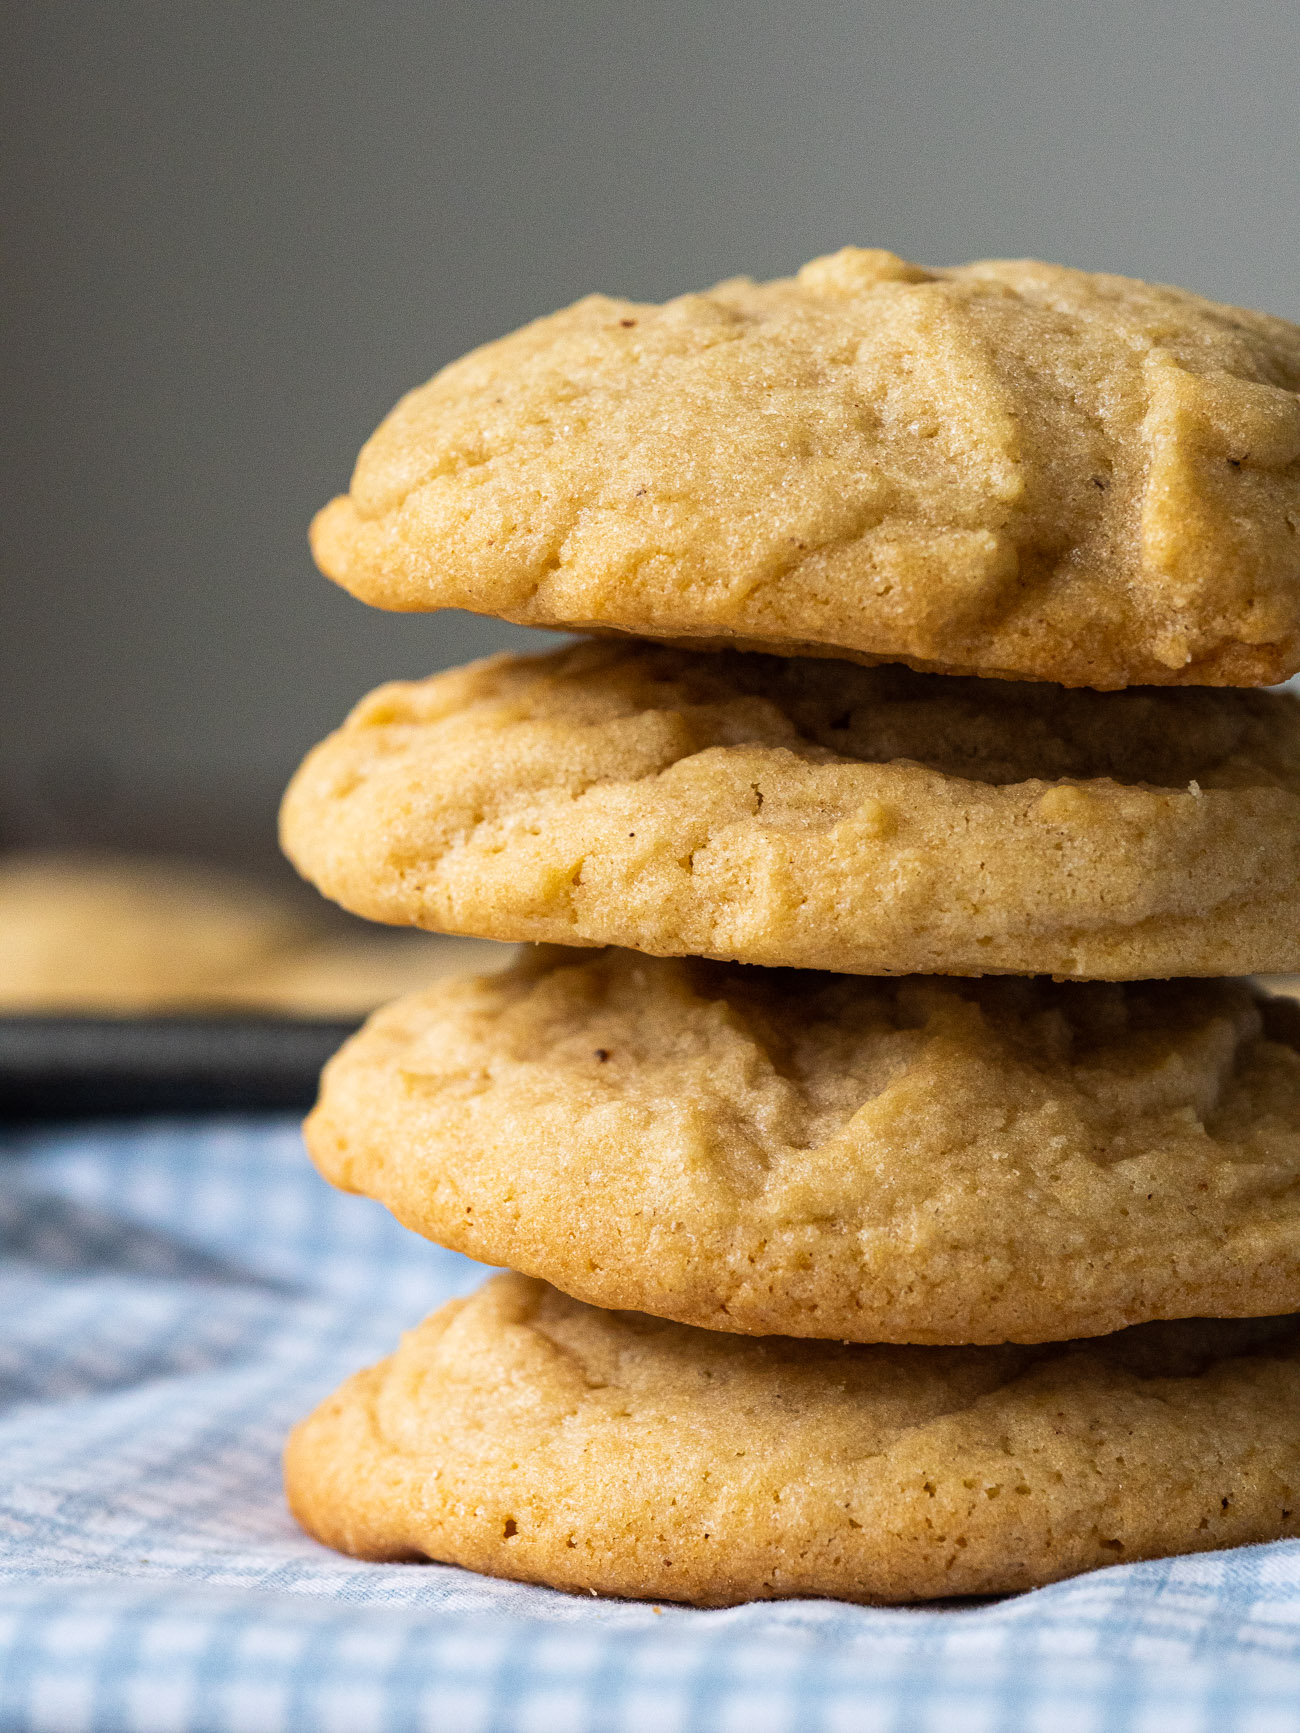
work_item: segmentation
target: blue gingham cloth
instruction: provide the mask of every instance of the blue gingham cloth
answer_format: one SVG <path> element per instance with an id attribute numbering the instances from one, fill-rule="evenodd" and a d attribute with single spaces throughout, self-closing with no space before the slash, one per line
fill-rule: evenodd
<path id="1" fill-rule="evenodd" d="M 377 1205 L 332 1193 L 311 1171 L 292 1123 L 235 1119 L 2 1134 L 8 1153 L 0 1169 L 0 1729 L 37 1733 L 827 1733 L 847 1729 L 886 1733 L 1274 1733 L 1300 1729 L 1300 1542 L 1114 1569 L 1028 1595 L 978 1606 L 877 1610 L 809 1600 L 708 1611 L 577 1597 L 478 1577 L 451 1567 L 362 1565 L 327 1552 L 296 1530 L 281 1500 L 278 1459 L 285 1431 L 350 1371 L 389 1352 L 402 1329 L 481 1278 L 479 1268 L 401 1231 Z"/>

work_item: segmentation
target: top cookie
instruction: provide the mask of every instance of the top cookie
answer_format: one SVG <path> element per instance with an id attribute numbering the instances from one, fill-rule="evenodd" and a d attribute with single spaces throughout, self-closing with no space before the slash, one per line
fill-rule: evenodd
<path id="1" fill-rule="evenodd" d="M 535 625 L 624 631 L 662 638 L 905 662 L 915 667 L 1115 689 L 1130 684 L 1261 685 L 1300 670 L 1300 327 L 1165 287 L 1027 261 L 990 261 L 930 273 L 881 251 L 848 248 L 769 285 L 738 279 L 657 307 L 597 295 L 470 354 L 403 399 L 361 452 L 349 494 L 330 503 L 312 526 L 321 569 L 366 601 L 401 610 L 461 607 Z"/>

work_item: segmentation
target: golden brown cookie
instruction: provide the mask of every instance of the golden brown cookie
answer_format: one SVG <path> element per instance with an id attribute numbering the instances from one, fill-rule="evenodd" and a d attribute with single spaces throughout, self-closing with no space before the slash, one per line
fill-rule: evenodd
<path id="1" fill-rule="evenodd" d="M 191 862 L 106 854 L 20 853 L 0 859 L 0 1011 L 11 1014 L 62 1013 L 135 1014 L 217 1004 L 230 978 L 261 966 L 311 937 L 313 926 L 292 901 L 230 874 Z"/>
<path id="2" fill-rule="evenodd" d="M 370 918 L 501 939 L 599 945 L 857 973 L 1040 973 L 1113 979 L 1300 970 L 1300 705 L 1286 694 L 1147 689 L 1105 695 L 1044 685 L 958 679 L 843 663 L 587 642 L 545 657 L 500 657 L 418 683 L 380 687 L 303 764 L 285 796 L 283 845 L 301 872 L 345 907 Z"/>
<path id="3" fill-rule="evenodd" d="M 656 307 L 597 295 L 470 354 L 400 401 L 362 451 L 350 489 L 316 518 L 312 546 L 323 571 L 365 600 L 394 609 L 465 608 L 530 624 L 909 662 L 915 667 L 1110 688 L 1139 683 L 1268 685 L 1300 667 L 1300 327 L 1170 288 L 1028 261 L 994 261 L 929 272 L 885 252 L 848 248 L 769 285 L 737 279 Z"/>
<path id="4" fill-rule="evenodd" d="M 609 952 L 552 951 L 501 975 L 453 980 L 384 1009 L 329 1062 L 305 1137 L 327 1180 L 379 1199 L 408 1227 L 486 1263 L 513 1267 L 600 1307 L 628 1307 L 719 1331 L 927 1344 L 1033 1342 L 1101 1334 L 1156 1318 L 1271 1315 L 1300 1309 L 1300 1053 L 1286 1035 L 1291 1005 L 1263 1006 L 1242 983 L 1112 984 L 809 975 Z"/>
<path id="5" fill-rule="evenodd" d="M 559 1588 L 714 1605 L 794 1595 L 893 1603 L 1021 1590 L 1119 1562 L 1275 1539 L 1300 1533 L 1300 1347 L 1295 1320 L 1152 1325 L 1096 1342 L 1045 1349 L 859 1347 L 730 1336 L 587 1306 L 514 1274 L 436 1312 L 387 1361 L 354 1377 L 293 1432 L 285 1459 L 288 1494 L 297 1519 L 322 1542 L 365 1559 L 429 1558 Z"/>

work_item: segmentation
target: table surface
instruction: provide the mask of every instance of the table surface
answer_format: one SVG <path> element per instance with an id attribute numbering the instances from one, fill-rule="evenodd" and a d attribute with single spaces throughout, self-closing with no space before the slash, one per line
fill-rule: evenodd
<path id="1" fill-rule="evenodd" d="M 352 1370 L 389 1352 L 402 1329 L 481 1278 L 479 1267 L 406 1234 L 374 1203 L 334 1193 L 310 1170 L 294 1122 L 233 1117 L 0 1132 L 0 1579 L 0 1729 L 53 1733 L 745 1733 L 870 1729 L 875 1733 L 983 1733 L 1037 1727 L 1056 1733 L 1273 1733 L 1300 1729 L 1300 1542 L 1118 1568 L 994 1604 L 871 1610 L 821 1600 L 707 1611 L 569 1596 L 434 1565 L 363 1565 L 327 1552 L 296 1529 L 281 1499 L 278 1456 L 287 1428 Z"/>

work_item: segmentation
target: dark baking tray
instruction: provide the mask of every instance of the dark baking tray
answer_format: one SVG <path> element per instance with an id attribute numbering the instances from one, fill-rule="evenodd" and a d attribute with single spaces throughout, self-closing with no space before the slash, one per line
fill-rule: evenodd
<path id="1" fill-rule="evenodd" d="M 320 1068 L 359 1022 L 240 1016 L 106 1018 L 63 1016 L 0 1016 L 0 1119 L 43 1120 L 109 1115 L 246 1110 L 302 1110 L 314 1102 Z"/>

